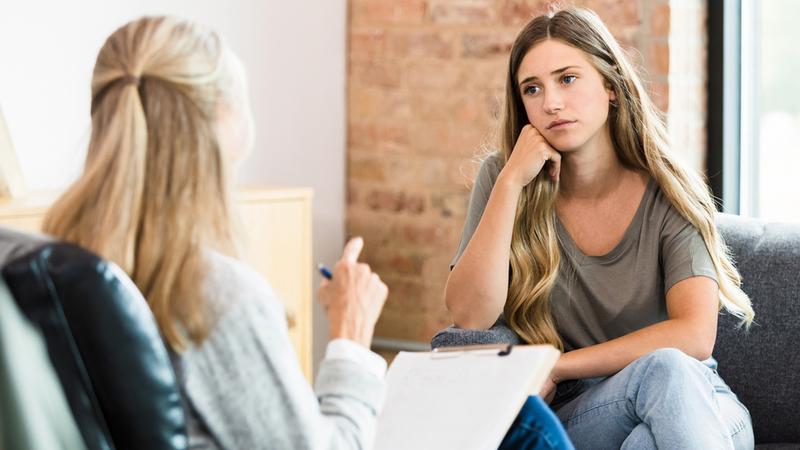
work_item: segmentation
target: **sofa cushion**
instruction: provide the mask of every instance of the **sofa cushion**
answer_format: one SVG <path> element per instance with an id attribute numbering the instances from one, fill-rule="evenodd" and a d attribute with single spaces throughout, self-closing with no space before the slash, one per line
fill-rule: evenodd
<path id="1" fill-rule="evenodd" d="M 489 330 L 482 330 L 464 329 L 452 326 L 440 331 L 432 338 L 431 345 L 432 349 L 468 345 L 495 344 L 521 344 L 522 340 L 516 333 L 509 328 L 505 320 L 501 318 Z"/>
<path id="2" fill-rule="evenodd" d="M 714 355 L 719 363 L 719 372 L 751 412 L 757 443 L 800 443 L 800 416 L 797 412 L 800 396 L 797 381 L 800 370 L 800 351 L 793 347 L 800 341 L 800 239 L 800 224 L 770 223 L 760 220 L 722 214 L 717 217 L 717 226 L 730 247 L 743 281 L 742 289 L 750 296 L 756 314 L 755 322 L 748 331 L 738 328 L 736 318 L 726 314 L 720 316 Z"/>

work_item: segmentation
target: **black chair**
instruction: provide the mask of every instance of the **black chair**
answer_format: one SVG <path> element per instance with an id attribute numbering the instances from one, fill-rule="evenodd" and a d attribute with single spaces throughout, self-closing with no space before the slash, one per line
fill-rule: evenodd
<path id="1" fill-rule="evenodd" d="M 46 242 L 20 256 L 11 251 L 12 259 L 2 268 L 2 275 L 20 310 L 42 332 L 50 359 L 65 393 L 69 406 L 88 449 L 185 449 L 188 445 L 182 399 L 170 361 L 148 306 L 133 282 L 117 266 L 73 245 L 55 242 Z M 21 235 L 3 230 L 0 234 L 0 241 L 10 236 L 18 240 Z"/>

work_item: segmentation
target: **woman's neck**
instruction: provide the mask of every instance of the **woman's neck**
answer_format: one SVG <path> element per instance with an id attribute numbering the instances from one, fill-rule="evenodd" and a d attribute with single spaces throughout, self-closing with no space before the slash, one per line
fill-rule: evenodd
<path id="1" fill-rule="evenodd" d="M 595 200 L 605 197 L 615 189 L 630 171 L 624 167 L 618 158 L 612 144 L 609 132 L 606 128 L 580 148 L 562 154 L 559 197 L 568 200 Z"/>

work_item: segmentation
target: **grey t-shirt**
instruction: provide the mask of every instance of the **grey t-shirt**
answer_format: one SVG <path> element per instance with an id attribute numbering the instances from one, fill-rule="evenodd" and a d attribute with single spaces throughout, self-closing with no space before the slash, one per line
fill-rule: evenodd
<path id="1" fill-rule="evenodd" d="M 637 211 L 622 239 L 610 252 L 601 256 L 587 256 L 580 251 L 566 230 L 556 218 L 559 246 L 562 257 L 558 277 L 551 293 L 551 310 L 566 351 L 594 345 L 625 335 L 642 328 L 667 319 L 666 306 L 666 292 L 679 281 L 695 276 L 705 276 L 718 281 L 711 258 L 698 230 L 679 214 L 663 194 L 655 180 L 651 178 Z M 461 241 L 450 268 L 456 264 L 477 227 L 496 179 L 504 163 L 501 155 L 493 154 L 484 161 L 475 180 Z"/>

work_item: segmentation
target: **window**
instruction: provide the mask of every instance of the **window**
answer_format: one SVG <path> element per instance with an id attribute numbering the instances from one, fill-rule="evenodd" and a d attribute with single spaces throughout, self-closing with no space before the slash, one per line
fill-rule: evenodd
<path id="1" fill-rule="evenodd" d="M 800 92 L 800 53 L 795 45 L 800 41 L 800 29 L 795 22 L 800 16 L 800 3 L 794 0 L 709 2 L 709 125 L 707 166 L 712 189 L 721 200 L 723 211 L 778 221 L 800 221 Z"/>

